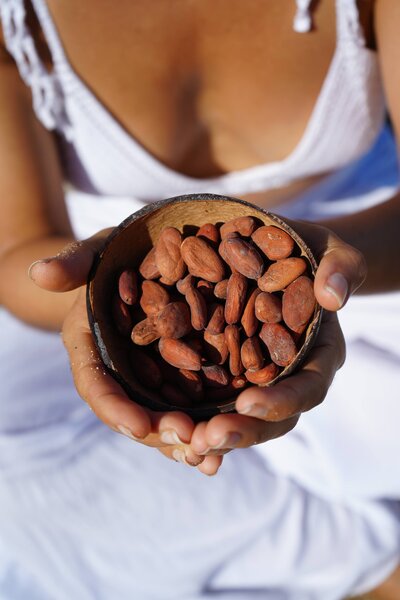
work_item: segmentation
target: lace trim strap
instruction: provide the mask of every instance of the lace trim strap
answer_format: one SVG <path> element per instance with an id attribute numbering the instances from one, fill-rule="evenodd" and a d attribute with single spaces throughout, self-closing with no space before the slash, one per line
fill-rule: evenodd
<path id="1" fill-rule="evenodd" d="M 69 140 L 72 136 L 71 125 L 66 112 L 64 96 L 56 70 L 49 72 L 39 57 L 33 38 L 26 24 L 26 12 L 23 0 L 0 0 L 0 14 L 6 47 L 14 59 L 22 79 L 32 89 L 33 107 L 38 118 L 48 130 L 60 130 Z"/>

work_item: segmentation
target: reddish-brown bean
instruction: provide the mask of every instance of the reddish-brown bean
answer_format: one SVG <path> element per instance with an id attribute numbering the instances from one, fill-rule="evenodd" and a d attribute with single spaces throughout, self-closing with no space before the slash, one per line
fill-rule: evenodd
<path id="1" fill-rule="evenodd" d="M 264 267 L 264 263 L 262 258 L 256 249 L 248 242 L 240 238 L 228 238 L 223 241 L 224 247 L 224 251 L 228 264 L 234 267 L 234 269 L 249 279 L 259 279 L 263 273 Z"/>
<path id="2" fill-rule="evenodd" d="M 240 333 L 238 325 L 228 325 L 225 329 L 225 338 L 229 353 L 229 368 L 232 375 L 236 376 L 241 375 L 244 371 L 243 365 L 241 361 L 240 350 Z"/>
<path id="3" fill-rule="evenodd" d="M 159 350 L 163 359 L 171 365 L 179 369 L 186 369 L 196 371 L 200 371 L 202 362 L 200 354 L 193 349 L 186 343 L 179 339 L 167 338 L 161 338 L 159 342 Z"/>
<path id="4" fill-rule="evenodd" d="M 315 309 L 316 301 L 314 293 L 313 283 L 307 276 L 301 276 L 290 284 L 286 289 L 283 295 L 282 304 L 282 308 L 283 318 L 287 326 L 296 333 L 302 333 L 310 320 Z"/>
<path id="5" fill-rule="evenodd" d="M 140 300 L 140 305 L 147 316 L 157 315 L 170 301 L 170 296 L 167 290 L 163 286 L 156 282 L 151 280 L 146 280 L 142 282 L 142 294 Z"/>
<path id="6" fill-rule="evenodd" d="M 177 339 L 189 334 L 192 329 L 191 317 L 188 305 L 184 302 L 171 302 L 164 307 L 157 315 L 156 326 L 160 337 Z"/>
<path id="7" fill-rule="evenodd" d="M 275 379 L 279 373 L 279 368 L 273 361 L 259 370 L 255 371 L 247 370 L 245 373 L 245 377 L 249 382 L 259 386 L 267 385 Z"/>
<path id="8" fill-rule="evenodd" d="M 286 258 L 292 254 L 294 247 L 294 240 L 288 233 L 276 226 L 262 226 L 255 231 L 251 236 L 253 241 L 264 253 L 270 260 L 278 260 Z"/>
<path id="9" fill-rule="evenodd" d="M 255 314 L 258 320 L 264 323 L 276 323 L 282 321 L 282 301 L 280 297 L 272 293 L 266 292 L 261 292 L 257 297 L 255 301 Z"/>
<path id="10" fill-rule="evenodd" d="M 200 237 L 190 236 L 183 240 L 181 247 L 181 252 L 183 259 L 187 266 L 190 273 L 196 277 L 215 283 L 219 282 L 224 278 L 225 272 L 225 268 L 223 262 L 218 254 L 206 240 Z"/>
<path id="11" fill-rule="evenodd" d="M 264 323 L 261 329 L 259 336 L 267 347 L 269 351 L 272 361 L 279 366 L 287 367 L 292 362 L 295 357 L 297 352 L 295 344 L 291 335 L 285 328 L 284 326 L 278 323 Z"/>
<path id="12" fill-rule="evenodd" d="M 255 303 L 256 299 L 261 292 L 260 288 L 255 288 L 250 294 L 246 303 L 243 313 L 241 321 L 244 330 L 247 337 L 253 337 L 257 331 L 259 326 L 259 322 L 256 317 L 255 312 Z"/>
<path id="13" fill-rule="evenodd" d="M 241 360 L 243 365 L 246 370 L 255 371 L 261 369 L 263 365 L 264 361 L 263 354 L 259 341 L 258 337 L 252 336 L 254 337 L 248 338 L 244 341 L 241 347 Z"/>
<path id="14" fill-rule="evenodd" d="M 247 279 L 240 273 L 233 273 L 229 279 L 227 287 L 225 309 L 224 313 L 226 324 L 232 324 L 237 323 L 241 318 L 246 300 L 247 284 Z"/>
<path id="15" fill-rule="evenodd" d="M 271 292 L 284 290 L 289 284 L 306 271 L 307 266 L 306 262 L 303 258 L 293 257 L 283 259 L 271 264 L 262 277 L 258 279 L 258 286 L 262 291 Z"/>
<path id="16" fill-rule="evenodd" d="M 175 227 L 167 227 L 162 230 L 155 248 L 155 263 L 161 275 L 167 282 L 174 283 L 180 279 L 182 279 L 186 271 L 186 267 L 181 254 L 182 235 Z"/>

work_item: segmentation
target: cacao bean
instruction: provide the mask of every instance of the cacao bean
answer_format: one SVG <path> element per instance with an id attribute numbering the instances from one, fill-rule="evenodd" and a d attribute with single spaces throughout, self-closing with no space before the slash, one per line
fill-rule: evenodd
<path id="1" fill-rule="evenodd" d="M 271 264 L 262 277 L 258 279 L 258 286 L 262 291 L 269 292 L 274 292 L 283 290 L 298 277 L 306 271 L 307 265 L 303 258 L 292 257 L 283 259 Z"/>
<path id="2" fill-rule="evenodd" d="M 246 338 L 241 347 L 241 360 L 243 365 L 246 370 L 255 371 L 260 370 L 262 367 L 264 362 L 262 350 L 259 341 L 257 337 Z"/>
<path id="3" fill-rule="evenodd" d="M 279 368 L 273 361 L 258 371 L 252 371 L 248 370 L 245 372 L 245 376 L 248 381 L 253 384 L 261 386 L 266 385 L 271 382 L 276 378 L 279 373 Z"/>
<path id="4" fill-rule="evenodd" d="M 139 322 L 133 327 L 131 334 L 131 338 L 134 343 L 138 345 L 149 345 L 160 337 L 156 326 L 154 317 L 149 317 Z"/>
<path id="5" fill-rule="evenodd" d="M 232 375 L 236 376 L 241 375 L 244 371 L 243 365 L 241 361 L 240 350 L 240 333 L 238 325 L 227 325 L 225 329 L 225 338 L 229 353 L 229 368 Z"/>
<path id="6" fill-rule="evenodd" d="M 253 241 L 263 252 L 269 259 L 274 261 L 286 258 L 292 254 L 294 247 L 294 241 L 288 233 L 278 227 L 272 226 L 261 226 L 253 233 L 251 237 Z"/>
<path id="7" fill-rule="evenodd" d="M 224 265 L 220 257 L 210 244 L 201 237 L 189 236 L 182 242 L 181 251 L 183 259 L 187 266 L 190 273 L 196 277 L 215 283 L 220 281 L 224 278 L 225 272 Z"/>
<path id="8" fill-rule="evenodd" d="M 262 258 L 255 248 L 248 242 L 240 238 L 227 238 L 222 242 L 224 245 L 224 253 L 227 258 L 228 264 L 234 267 L 234 269 L 249 279 L 259 279 L 263 273 L 264 267 L 264 263 Z"/>
<path id="9" fill-rule="evenodd" d="M 160 311 L 157 316 L 156 325 L 159 335 L 159 337 L 170 338 L 175 338 L 177 339 L 189 334 L 192 329 L 189 306 L 184 302 L 171 302 Z"/>
<path id="10" fill-rule="evenodd" d="M 269 351 L 272 361 L 279 366 L 286 367 L 293 361 L 297 353 L 296 346 L 290 333 L 286 330 L 284 326 L 278 323 L 264 323 L 261 329 L 259 336 L 267 347 Z"/>
<path id="11" fill-rule="evenodd" d="M 237 323 L 241 318 L 246 300 L 247 284 L 247 280 L 245 276 L 240 273 L 233 273 L 229 279 L 227 287 L 225 309 L 224 313 L 226 324 L 232 324 Z"/>
<path id="12" fill-rule="evenodd" d="M 201 368 L 201 357 L 199 353 L 194 350 L 186 343 L 179 339 L 169 338 L 161 338 L 159 342 L 159 350 L 162 357 L 166 362 L 179 369 L 186 369 L 195 371 L 199 371 Z"/>
<path id="13" fill-rule="evenodd" d="M 255 301 L 255 314 L 258 320 L 264 323 L 276 323 L 282 321 L 282 300 L 277 296 L 271 293 L 267 292 L 261 292 L 257 297 Z"/>
<path id="14" fill-rule="evenodd" d="M 156 282 L 151 280 L 146 280 L 142 282 L 142 294 L 140 300 L 140 305 L 147 316 L 157 315 L 170 301 L 170 296 L 167 290 L 163 286 Z"/>
<path id="15" fill-rule="evenodd" d="M 139 267 L 139 271 L 143 278 L 150 280 L 160 277 L 160 273 L 157 267 L 155 260 L 155 247 L 153 247 L 147 254 L 143 260 Z"/>
<path id="16" fill-rule="evenodd" d="M 285 289 L 282 300 L 282 310 L 284 322 L 292 330 L 297 333 L 302 333 L 306 327 L 315 309 L 316 301 L 314 294 L 313 282 L 307 276 L 300 276 Z"/>
<path id="17" fill-rule="evenodd" d="M 167 227 L 162 230 L 155 248 L 155 263 L 161 275 L 168 282 L 174 283 L 180 279 L 182 279 L 186 270 L 185 264 L 182 258 L 180 249 L 182 241 L 182 235 L 175 227 Z"/>

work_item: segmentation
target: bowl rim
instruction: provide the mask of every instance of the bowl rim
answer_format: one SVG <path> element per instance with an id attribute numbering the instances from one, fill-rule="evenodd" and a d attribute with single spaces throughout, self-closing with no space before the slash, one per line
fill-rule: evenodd
<path id="1" fill-rule="evenodd" d="M 152 202 L 144 206 L 128 216 L 112 229 L 105 239 L 101 247 L 96 253 L 87 279 L 86 294 L 86 305 L 89 324 L 97 349 L 104 363 L 108 373 L 117 381 L 132 400 L 148 408 L 158 411 L 179 410 L 186 413 L 196 421 L 208 419 L 217 414 L 235 412 L 236 397 L 242 392 L 239 388 L 235 398 L 227 401 L 220 406 L 210 407 L 181 407 L 153 400 L 132 389 L 128 383 L 115 368 L 111 357 L 103 340 L 100 325 L 96 319 L 92 299 L 93 288 L 98 268 L 105 253 L 118 235 L 136 221 L 161 209 L 172 204 L 196 201 L 227 201 L 239 204 L 252 210 L 262 213 L 291 236 L 308 258 L 313 276 L 317 269 L 317 262 L 313 253 L 300 235 L 277 214 L 255 204 L 239 198 L 209 193 L 193 193 L 180 195 Z M 278 376 L 266 387 L 273 385 L 286 378 L 299 368 L 314 344 L 318 333 L 323 313 L 322 307 L 317 302 L 314 315 L 308 326 L 308 333 L 306 338 L 291 364 L 280 372 Z"/>

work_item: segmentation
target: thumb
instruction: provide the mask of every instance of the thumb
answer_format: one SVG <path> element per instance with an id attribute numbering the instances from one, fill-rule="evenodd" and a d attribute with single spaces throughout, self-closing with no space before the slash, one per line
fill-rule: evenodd
<path id="1" fill-rule="evenodd" d="M 336 311 L 344 306 L 350 295 L 354 293 L 362 284 L 366 277 L 367 269 L 365 260 L 361 252 L 337 238 L 336 240 L 330 243 L 328 249 L 323 255 L 316 273 L 314 287 L 316 298 L 323 308 L 332 311 Z"/>
<path id="2" fill-rule="evenodd" d="M 96 253 L 102 248 L 105 240 L 112 229 L 106 229 L 83 241 L 75 241 L 63 248 L 60 253 L 55 256 L 38 260 L 31 265 L 28 272 L 30 277 L 36 285 L 44 289 L 55 292 L 66 292 L 77 288 L 85 284 Z"/>

